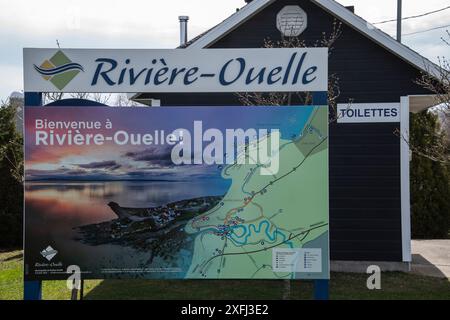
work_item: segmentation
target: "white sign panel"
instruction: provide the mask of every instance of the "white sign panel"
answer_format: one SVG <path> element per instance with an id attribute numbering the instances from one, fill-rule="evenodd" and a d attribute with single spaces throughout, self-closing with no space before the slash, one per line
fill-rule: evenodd
<path id="1" fill-rule="evenodd" d="M 328 48 L 322 48 L 227 49 L 212 49 L 190 50 L 177 49 L 163 50 L 115 49 L 41 49 L 25 48 L 24 53 L 24 90 L 30 92 L 200 92 L 222 92 L 327 91 L 328 61 Z"/>
<path id="2" fill-rule="evenodd" d="M 322 250 L 319 248 L 273 248 L 272 251 L 272 270 L 275 272 L 322 272 Z"/>
<path id="3" fill-rule="evenodd" d="M 337 123 L 371 123 L 394 122 L 400 122 L 400 103 L 365 103 L 363 104 L 338 104 L 337 108 L 338 116 Z"/>

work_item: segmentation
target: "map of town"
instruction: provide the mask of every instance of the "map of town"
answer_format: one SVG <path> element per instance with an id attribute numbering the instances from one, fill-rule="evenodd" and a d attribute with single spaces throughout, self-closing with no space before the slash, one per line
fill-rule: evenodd
<path id="1" fill-rule="evenodd" d="M 310 244 L 316 242 L 316 246 L 322 250 L 322 259 L 328 261 L 328 112 L 326 107 L 315 107 L 304 127 L 289 139 L 281 139 L 279 151 L 279 171 L 274 175 L 260 175 L 261 164 L 234 164 L 223 167 L 222 178 L 233 180 L 231 186 L 221 201 L 214 207 L 186 223 L 185 232 L 195 236 L 193 259 L 185 278 L 234 278 L 285 279 L 306 278 L 293 271 L 280 272 L 273 267 L 273 249 L 294 249 L 306 247 Z M 261 140 L 249 144 L 237 157 L 247 157 L 252 154 L 252 148 L 259 148 Z M 322 272 L 328 273 L 327 267 Z"/>

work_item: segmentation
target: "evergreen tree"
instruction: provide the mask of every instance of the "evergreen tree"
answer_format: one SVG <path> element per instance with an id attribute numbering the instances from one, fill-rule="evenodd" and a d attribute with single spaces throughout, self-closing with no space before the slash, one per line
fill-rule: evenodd
<path id="1" fill-rule="evenodd" d="M 449 235 L 450 223 L 450 179 L 448 164 L 432 160 L 428 157 L 419 153 L 413 153 L 410 173 L 411 179 L 411 202 L 412 238 L 447 238 Z M 437 115 L 427 111 L 416 114 L 411 114 L 410 129 L 410 144 L 423 151 L 436 146 L 446 146 L 445 136 L 441 131 Z"/>
<path id="2" fill-rule="evenodd" d="M 0 106 L 0 247 L 5 247 L 20 246 L 22 242 L 23 199 L 23 186 L 22 182 L 23 162 L 22 139 L 21 135 L 16 131 L 15 124 L 15 119 L 17 107 L 13 102 Z"/>

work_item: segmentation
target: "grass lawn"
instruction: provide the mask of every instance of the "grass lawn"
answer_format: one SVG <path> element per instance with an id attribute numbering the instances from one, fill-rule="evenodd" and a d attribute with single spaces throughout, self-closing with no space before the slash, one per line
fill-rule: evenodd
<path id="1" fill-rule="evenodd" d="M 282 299 L 283 281 L 269 281 L 253 280 L 249 281 L 199 280 L 172 280 L 168 281 L 146 280 L 90 280 L 85 282 L 85 299 L 231 299 Z M 441 279 L 396 272 L 382 273 L 381 282 L 382 290 L 367 290 L 366 285 L 367 275 L 363 274 L 339 273 L 332 273 L 330 283 L 330 299 L 450 299 L 450 283 L 448 279 Z M 23 291 L 23 265 L 22 251 L 11 251 L 7 252 L 0 252 L 0 300 L 9 299 L 22 299 Z M 43 299 L 70 299 L 70 293 L 65 285 L 65 281 L 43 281 Z M 311 282 L 305 281 L 293 281 L 291 285 L 291 299 L 311 299 L 313 292 L 313 286 Z"/>

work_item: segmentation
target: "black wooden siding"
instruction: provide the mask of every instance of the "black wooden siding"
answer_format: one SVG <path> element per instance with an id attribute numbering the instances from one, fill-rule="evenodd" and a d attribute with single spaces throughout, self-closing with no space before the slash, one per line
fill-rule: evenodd
<path id="1" fill-rule="evenodd" d="M 393 134 L 394 130 L 398 127 L 398 123 L 376 124 L 334 124 L 330 126 L 329 158 L 330 164 L 330 251 L 331 259 L 338 260 L 373 260 L 402 261 L 400 189 L 400 139 Z"/>
<path id="2" fill-rule="evenodd" d="M 400 139 L 394 135 L 395 129 L 399 127 L 399 123 L 375 124 L 341 124 L 333 123 L 330 127 L 330 250 L 331 258 L 335 260 L 351 260 L 402 261 L 400 178 Z M 329 60 L 329 73 L 338 75 L 341 93 L 339 101 L 345 103 L 351 99 L 355 102 L 399 102 L 402 95 L 423 94 L 429 93 L 413 82 L 421 75 L 416 68 L 381 47 L 347 25 L 343 24 L 341 36 L 335 44 Z M 247 48 L 262 47 L 265 39 L 280 40 L 280 35 L 276 27 L 276 14 L 286 5 L 300 5 L 308 16 L 308 26 L 302 36 L 310 46 L 322 37 L 322 32 L 331 32 L 335 18 L 308 0 L 279 0 L 211 46 L 215 48 Z M 149 97 L 160 98 L 162 105 L 240 105 L 235 94 L 166 94 L 161 96 L 149 95 Z"/>

